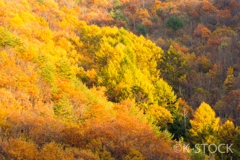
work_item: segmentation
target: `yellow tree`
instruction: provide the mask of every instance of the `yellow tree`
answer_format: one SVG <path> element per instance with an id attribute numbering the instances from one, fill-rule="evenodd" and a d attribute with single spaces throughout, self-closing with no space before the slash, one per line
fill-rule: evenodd
<path id="1" fill-rule="evenodd" d="M 224 86 L 226 86 L 229 91 L 230 87 L 231 89 L 235 80 L 235 78 L 233 74 L 233 68 L 229 67 L 231 68 L 228 68 L 227 75 L 227 77 L 225 81 L 224 82 Z"/>
<path id="2" fill-rule="evenodd" d="M 157 105 L 153 105 L 149 107 L 149 109 L 148 114 L 152 116 L 154 118 L 154 122 L 156 125 L 161 127 L 161 129 L 166 129 L 167 127 L 167 123 L 173 123 L 172 114 L 167 109 Z"/>
<path id="3" fill-rule="evenodd" d="M 227 121 L 219 128 L 218 137 L 220 139 L 221 143 L 226 144 L 222 146 L 221 147 L 220 151 L 226 151 L 226 147 L 229 146 L 234 145 L 236 137 L 239 132 L 238 127 L 235 128 L 233 122 L 232 122 L 228 120 L 229 121 Z M 228 151 L 226 152 L 230 153 L 230 151 Z"/>
<path id="4" fill-rule="evenodd" d="M 209 105 L 204 102 L 202 102 L 200 106 L 196 111 L 193 120 L 190 120 L 191 126 L 192 124 L 192 129 L 190 129 L 191 136 L 195 138 L 194 140 L 197 142 L 202 143 L 206 142 L 209 143 L 213 141 L 215 141 L 213 135 L 217 132 L 219 128 L 219 124 L 220 118 L 216 118 L 215 115 L 215 113 Z"/>
<path id="5" fill-rule="evenodd" d="M 222 142 L 227 143 L 225 144 L 229 144 L 233 143 L 233 142 L 238 131 L 238 127 L 235 128 L 233 122 L 232 122 L 228 120 L 228 121 L 225 122 L 219 129 L 218 136 Z"/>
<path id="6" fill-rule="evenodd" d="M 176 101 L 177 96 L 174 94 L 174 90 L 173 92 L 171 85 L 170 87 L 167 82 L 166 82 L 162 79 L 161 79 L 157 81 L 155 88 L 155 100 L 158 104 L 158 105 L 163 107 L 167 109 L 171 112 L 174 110 L 176 110 L 178 107 L 178 103 L 176 103 L 177 99 Z"/>

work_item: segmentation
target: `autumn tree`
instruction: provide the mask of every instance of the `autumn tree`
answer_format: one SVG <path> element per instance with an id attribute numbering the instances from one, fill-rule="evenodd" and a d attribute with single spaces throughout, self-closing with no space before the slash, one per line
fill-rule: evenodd
<path id="1" fill-rule="evenodd" d="M 198 38 L 200 38 L 206 41 L 210 36 L 211 35 L 211 31 L 209 31 L 206 27 L 201 25 L 200 23 L 198 26 L 194 31 L 193 35 Z"/>
<path id="2" fill-rule="evenodd" d="M 234 122 L 232 122 L 228 120 L 229 121 L 227 121 L 220 127 L 218 132 L 218 136 L 221 142 L 222 143 L 223 143 L 229 146 L 233 145 L 235 142 L 235 137 L 236 137 L 239 130 L 237 129 L 239 128 L 235 128 L 234 124 L 232 123 Z M 222 157 L 230 158 L 231 156 L 228 151 L 228 154 L 226 155 L 225 153 L 224 155 L 218 154 L 219 158 Z M 227 151 L 226 146 L 221 146 L 221 150 Z"/>
<path id="3" fill-rule="evenodd" d="M 126 16 L 127 14 L 128 19 L 130 19 L 130 24 L 132 21 L 133 25 L 135 31 L 136 29 L 136 22 L 134 14 L 136 11 L 136 5 L 135 4 L 131 4 L 133 5 L 129 5 L 128 8 L 127 6 L 124 12 Z"/>
<path id="4" fill-rule="evenodd" d="M 171 112 L 172 112 L 177 109 L 178 105 L 178 103 L 176 103 L 176 100 L 177 96 L 175 95 L 173 89 L 172 91 L 172 87 L 167 84 L 168 83 L 163 80 L 164 79 L 159 79 L 161 80 L 157 81 L 155 93 L 155 99 L 159 106 L 161 106 L 167 109 Z"/>
<path id="5" fill-rule="evenodd" d="M 239 109 L 240 95 L 240 91 L 238 90 L 234 90 L 230 91 L 226 96 L 225 99 L 224 103 L 225 101 L 225 108 L 224 117 L 228 118 L 229 117 L 236 118 L 238 114 Z"/>
<path id="6" fill-rule="evenodd" d="M 233 68 L 229 67 L 231 68 L 228 68 L 227 75 L 227 77 L 225 81 L 224 82 L 224 86 L 226 86 L 228 91 L 230 89 L 231 89 L 235 80 L 235 78 L 233 74 Z"/>
<path id="7" fill-rule="evenodd" d="M 219 128 L 219 124 L 220 118 L 216 118 L 215 116 L 215 112 L 213 111 L 209 105 L 204 102 L 203 102 L 196 111 L 193 120 L 190 120 L 191 126 L 192 124 L 192 129 L 189 130 L 191 134 L 191 137 L 193 137 L 195 142 L 200 143 L 210 143 L 215 141 L 214 137 L 214 133 L 216 133 L 217 132 Z"/>
<path id="8" fill-rule="evenodd" d="M 233 122 L 232 122 L 228 120 L 229 121 L 227 121 L 220 127 L 218 132 L 218 136 L 223 143 L 230 145 L 234 142 L 235 137 L 238 131 L 238 128 L 235 128 Z"/>
<path id="9" fill-rule="evenodd" d="M 162 130 L 166 129 L 168 125 L 168 123 L 173 123 L 172 114 L 168 110 L 163 107 L 156 105 L 152 105 L 148 107 L 150 108 L 149 109 L 148 114 L 152 116 L 154 119 L 154 124 L 156 124 L 156 125 L 161 127 Z"/>
<path id="10" fill-rule="evenodd" d="M 217 11 L 216 7 L 212 5 L 212 3 L 207 1 L 203 1 L 202 4 L 202 6 L 200 10 L 200 13 L 203 17 L 204 15 L 204 23 L 207 23 L 209 21 L 209 17 L 210 17 L 217 12 Z"/>
<path id="11" fill-rule="evenodd" d="M 141 21 L 145 18 L 149 18 L 150 16 L 147 10 L 145 9 L 140 9 L 139 10 L 138 9 L 134 15 L 134 16 L 137 20 L 141 20 Z"/>

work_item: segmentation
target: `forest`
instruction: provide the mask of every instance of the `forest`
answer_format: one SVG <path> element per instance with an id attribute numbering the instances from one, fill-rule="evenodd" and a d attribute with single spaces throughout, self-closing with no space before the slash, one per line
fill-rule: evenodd
<path id="1" fill-rule="evenodd" d="M 240 21 L 240 0 L 0 0 L 0 160 L 180 160 L 240 160 Z M 177 147 L 187 145 L 187 151 L 182 150 L 178 152 Z M 198 144 L 206 144 L 206 148 L 202 145 L 196 148 Z M 216 152 L 214 146 L 219 146 Z"/>

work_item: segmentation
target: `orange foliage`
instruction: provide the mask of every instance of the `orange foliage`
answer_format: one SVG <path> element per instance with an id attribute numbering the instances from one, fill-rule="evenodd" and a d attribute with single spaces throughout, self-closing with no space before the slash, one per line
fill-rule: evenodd
<path id="1" fill-rule="evenodd" d="M 207 1 L 203 1 L 202 4 L 202 8 L 200 9 L 200 13 L 206 14 L 206 15 L 214 13 L 218 12 L 217 11 L 216 7 L 213 6 L 212 3 L 211 3 Z"/>
<path id="2" fill-rule="evenodd" d="M 191 11 L 191 17 L 194 19 L 199 19 L 199 15 L 197 10 L 193 10 L 195 11 Z"/>
<path id="3" fill-rule="evenodd" d="M 188 52 L 188 48 L 184 47 L 185 46 L 181 47 L 178 43 L 174 43 L 173 46 L 174 49 L 179 53 L 183 54 L 187 54 Z"/>
<path id="4" fill-rule="evenodd" d="M 235 7 L 240 7 L 240 5 L 234 0 L 232 2 L 231 0 L 231 4 L 230 2 L 227 8 L 231 10 Z"/>
<path id="5" fill-rule="evenodd" d="M 206 28 L 206 27 L 201 25 L 200 23 L 197 28 L 195 30 L 193 34 L 196 38 L 197 37 L 208 39 L 210 37 L 211 33 L 211 31 Z"/>
<path id="6" fill-rule="evenodd" d="M 231 12 L 230 14 L 229 10 L 225 9 L 226 10 L 220 10 L 218 11 L 218 15 L 223 18 L 227 18 L 231 17 Z"/>
<path id="7" fill-rule="evenodd" d="M 193 119 L 194 112 L 192 108 L 189 106 L 185 100 L 182 100 L 182 98 L 179 98 L 177 102 L 179 103 L 179 105 L 181 113 L 185 114 L 184 113 L 184 109 L 186 109 L 187 113 L 187 117 L 188 115 L 190 119 Z"/>
<path id="8" fill-rule="evenodd" d="M 143 20 L 143 18 L 149 18 L 150 16 L 147 10 L 145 9 L 139 9 L 139 11 L 138 9 L 134 15 L 135 18 L 141 20 Z"/>
<path id="9" fill-rule="evenodd" d="M 151 27 L 153 24 L 151 21 L 145 18 L 143 18 L 142 21 L 143 25 L 148 26 L 146 27 Z"/>

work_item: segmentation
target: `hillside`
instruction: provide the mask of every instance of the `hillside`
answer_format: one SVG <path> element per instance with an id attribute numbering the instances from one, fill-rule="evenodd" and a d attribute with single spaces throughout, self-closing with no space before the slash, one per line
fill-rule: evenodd
<path id="1" fill-rule="evenodd" d="M 239 17 L 240 1 L 230 0 L 205 0 L 201 1 L 191 0 L 174 0 L 160 1 L 138 0 L 132 1 L 122 0 L 106 1 L 105 5 L 96 0 L 92 1 L 83 0 L 79 2 L 80 6 L 83 11 L 80 18 L 89 24 L 95 24 L 101 26 L 112 26 L 123 27 L 135 34 L 139 35 L 143 35 L 154 42 L 166 52 L 171 46 L 181 55 L 179 59 L 183 58 L 187 62 L 188 66 L 180 67 L 181 62 L 168 62 L 170 66 L 166 71 L 162 71 L 161 77 L 171 85 L 178 96 L 187 101 L 194 110 L 204 101 L 211 105 L 217 115 L 221 117 L 224 121 L 231 120 L 236 124 L 240 125 L 238 101 L 239 102 L 239 75 L 239 32 Z M 157 67 L 162 70 L 162 63 Z"/>
<path id="2" fill-rule="evenodd" d="M 239 79 L 239 29 L 238 18 L 240 5 L 235 1 L 162 1 L 134 0 L 130 1 L 106 0 L 0 0 L 0 155 L 0 159 L 54 160 L 58 159 L 81 160 L 133 160 L 152 160 L 223 159 L 227 160 L 240 158 L 239 104 L 240 100 Z M 181 146 L 187 144 L 192 148 L 197 144 L 225 144 L 220 150 L 226 150 L 226 146 L 232 144 L 232 153 L 210 152 L 200 147 L 201 151 L 192 150 L 188 152 L 176 151 L 176 146 Z"/>

